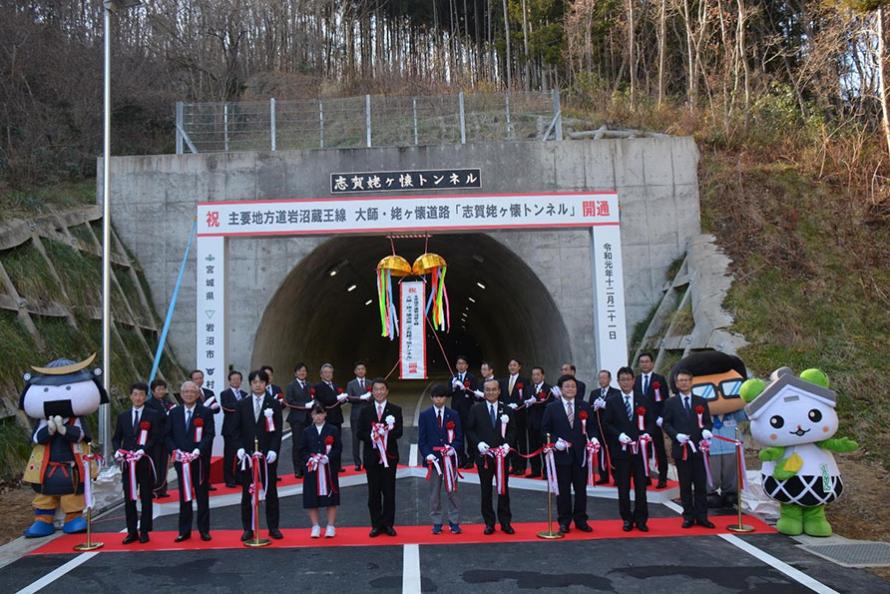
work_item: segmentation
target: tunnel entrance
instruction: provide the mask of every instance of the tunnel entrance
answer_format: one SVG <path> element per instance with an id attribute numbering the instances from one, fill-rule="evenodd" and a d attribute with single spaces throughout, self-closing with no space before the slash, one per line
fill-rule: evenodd
<path id="1" fill-rule="evenodd" d="M 366 361 L 369 376 L 385 375 L 399 362 L 399 341 L 381 337 L 374 272 L 379 259 L 391 253 L 390 241 L 384 237 L 337 237 L 326 241 L 294 266 L 268 305 L 257 330 L 252 357 L 253 366 L 268 363 L 281 370 L 275 377 L 285 382 L 297 360 L 306 363 L 312 376 L 323 362 L 332 362 L 340 379 L 350 378 L 355 360 Z M 429 241 L 428 250 L 441 254 L 448 262 L 447 286 L 451 311 L 451 330 L 436 337 L 427 325 L 427 363 L 430 377 L 445 375 L 459 353 L 468 356 L 474 374 L 483 359 L 493 365 L 498 376 L 503 375 L 509 358 L 518 357 L 526 366 L 541 365 L 554 377 L 561 362 L 572 359 L 569 338 L 562 316 L 548 290 L 532 269 L 518 256 L 486 233 L 435 235 Z M 426 239 L 398 239 L 395 244 L 396 252 L 410 261 L 424 252 Z"/>

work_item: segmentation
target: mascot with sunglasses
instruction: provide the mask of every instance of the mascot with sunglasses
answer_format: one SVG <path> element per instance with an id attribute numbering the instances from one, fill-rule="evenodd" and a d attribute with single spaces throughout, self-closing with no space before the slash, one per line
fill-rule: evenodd
<path id="1" fill-rule="evenodd" d="M 678 362 L 673 368 L 670 379 L 672 391 L 677 393 L 674 370 L 687 369 L 694 373 L 692 394 L 706 399 L 713 424 L 712 434 L 735 440 L 737 427 L 749 419 L 744 411 L 745 401 L 739 396 L 741 386 L 747 377 L 746 365 L 738 357 L 715 351 L 704 351 L 691 354 Z M 735 445 L 715 438 L 710 446 L 710 469 L 714 484 L 709 486 L 708 507 L 730 507 L 737 502 L 738 486 L 737 457 Z"/>

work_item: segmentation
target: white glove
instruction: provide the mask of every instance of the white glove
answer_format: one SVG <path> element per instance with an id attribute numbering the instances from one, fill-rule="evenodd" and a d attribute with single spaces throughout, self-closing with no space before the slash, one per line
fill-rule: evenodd
<path id="1" fill-rule="evenodd" d="M 242 461 L 246 456 L 246 452 L 243 448 L 239 448 L 237 451 L 236 455 L 239 461 Z"/>
<path id="2" fill-rule="evenodd" d="M 123 460 L 123 454 L 118 451 L 114 453 L 114 459 L 119 462 Z"/>
<path id="3" fill-rule="evenodd" d="M 337 399 L 338 402 L 342 402 L 348 399 L 348 395 L 344 393 L 345 394 L 339 394 L 336 399 Z"/>
<path id="4" fill-rule="evenodd" d="M 507 405 L 511 410 L 517 410 L 518 408 L 518 404 L 514 403 L 511 403 Z"/>
<path id="5" fill-rule="evenodd" d="M 568 445 L 566 441 L 563 438 L 559 438 L 555 444 L 555 448 L 560 451 L 564 451 L 567 449 Z"/>
<path id="6" fill-rule="evenodd" d="M 432 462 L 436 460 L 436 456 L 434 454 L 430 454 L 426 456 L 426 460 L 430 462 Z"/>
<path id="7" fill-rule="evenodd" d="M 507 453 L 509 453 L 510 447 L 510 445 L 506 443 L 501 446 L 500 447 L 502 451 L 506 454 Z"/>
<path id="8" fill-rule="evenodd" d="M 656 424 L 659 428 L 662 427 L 663 423 L 663 417 L 661 417 L 659 416 L 656 420 Z"/>
<path id="9" fill-rule="evenodd" d="M 61 416 L 56 415 L 54 419 L 57 431 L 60 435 L 64 436 L 67 431 L 67 427 L 64 422 Z"/>
<path id="10" fill-rule="evenodd" d="M 269 465 L 270 464 L 274 463 L 277 459 L 277 453 L 274 451 L 268 451 L 266 455 L 266 461 Z"/>
<path id="11" fill-rule="evenodd" d="M 199 456 L 200 454 L 200 450 L 197 448 L 195 448 L 192 452 L 193 455 L 195 456 Z"/>
<path id="12" fill-rule="evenodd" d="M 455 389 L 459 389 L 457 390 L 463 389 L 463 385 L 458 378 L 453 378 L 452 381 L 452 387 Z"/>
<path id="13" fill-rule="evenodd" d="M 139 450 L 138 448 L 135 452 L 136 459 L 138 460 L 145 455 L 145 452 L 142 445 Z"/>
<path id="14" fill-rule="evenodd" d="M 304 405 L 306 409 L 310 409 L 314 407 L 315 403 L 316 403 L 315 400 L 312 400 L 310 401 Z"/>
<path id="15" fill-rule="evenodd" d="M 484 394 L 482 391 L 478 390 L 474 390 L 473 392 L 475 396 L 479 399 L 483 399 L 484 398 Z"/>
<path id="16" fill-rule="evenodd" d="M 593 407 L 594 407 L 594 410 L 600 410 L 605 409 L 606 405 L 606 402 L 604 398 L 600 397 L 599 397 L 595 399 Z"/>
<path id="17" fill-rule="evenodd" d="M 478 451 L 483 454 L 489 450 L 489 445 L 485 442 L 479 442 L 477 446 Z"/>
<path id="18" fill-rule="evenodd" d="M 51 416 L 47 421 L 47 429 L 50 435 L 54 435 L 56 433 L 57 429 L 54 419 Z"/>
<path id="19" fill-rule="evenodd" d="M 599 440 L 595 437 L 590 437 L 589 440 L 591 443 L 600 444 Z"/>
<path id="20" fill-rule="evenodd" d="M 205 406 L 211 409 L 210 410 L 217 413 L 220 409 L 219 403 L 217 401 L 215 396 L 210 398 L 205 402 Z"/>
<path id="21" fill-rule="evenodd" d="M 711 440 L 713 436 L 712 432 L 706 429 L 703 429 L 701 433 L 703 439 L 707 440 Z"/>
<path id="22" fill-rule="evenodd" d="M 689 437 L 687 434 L 681 433 L 677 433 L 676 436 L 677 441 L 681 444 L 685 444 L 689 441 Z"/>
<path id="23" fill-rule="evenodd" d="M 560 389 L 556 386 L 551 387 L 551 394 L 558 398 L 561 398 L 562 394 Z"/>
<path id="24" fill-rule="evenodd" d="M 642 438 L 647 438 L 651 439 L 647 432 L 642 432 L 644 433 L 640 433 L 639 437 Z"/>
<path id="25" fill-rule="evenodd" d="M 524 401 L 524 403 L 526 407 L 530 407 L 534 405 L 536 401 L 537 400 L 533 397 Z"/>
<path id="26" fill-rule="evenodd" d="M 632 442 L 632 439 L 624 433 L 619 434 L 619 442 L 623 444 L 628 444 Z"/>
<path id="27" fill-rule="evenodd" d="M 370 393 L 366 393 L 360 396 L 360 398 L 361 400 L 366 401 L 370 400 L 372 398 L 372 394 Z"/>

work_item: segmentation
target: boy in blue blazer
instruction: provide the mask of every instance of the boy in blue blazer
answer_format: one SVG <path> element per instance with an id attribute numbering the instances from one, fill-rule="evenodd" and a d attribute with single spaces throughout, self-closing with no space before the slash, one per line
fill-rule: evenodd
<path id="1" fill-rule="evenodd" d="M 443 517 L 441 495 L 443 483 L 445 484 L 448 523 L 452 534 L 461 534 L 459 505 L 457 489 L 457 476 L 459 465 L 456 448 L 462 444 L 462 431 L 459 414 L 452 409 L 445 406 L 445 401 L 450 392 L 445 384 L 435 384 L 431 390 L 431 398 L 433 406 L 421 412 L 419 419 L 419 450 L 429 468 L 428 478 L 430 485 L 430 514 L 433 524 L 432 532 L 439 535 L 442 531 Z"/>

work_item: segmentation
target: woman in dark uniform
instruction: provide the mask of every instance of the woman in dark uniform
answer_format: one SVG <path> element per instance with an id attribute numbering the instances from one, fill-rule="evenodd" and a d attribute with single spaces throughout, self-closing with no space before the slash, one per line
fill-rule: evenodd
<path id="1" fill-rule="evenodd" d="M 339 470 L 342 447 L 340 432 L 336 426 L 326 423 L 327 414 L 324 405 L 316 402 L 311 411 L 312 424 L 302 430 L 301 459 L 304 468 L 303 499 L 303 508 L 307 510 L 312 523 L 311 538 L 318 538 L 322 532 L 319 523 L 319 508 L 327 508 L 327 524 L 324 537 L 329 538 L 335 536 L 335 526 L 337 507 L 340 502 L 337 468 Z"/>

